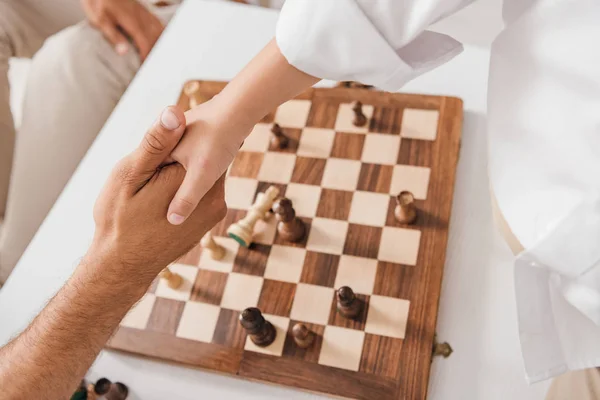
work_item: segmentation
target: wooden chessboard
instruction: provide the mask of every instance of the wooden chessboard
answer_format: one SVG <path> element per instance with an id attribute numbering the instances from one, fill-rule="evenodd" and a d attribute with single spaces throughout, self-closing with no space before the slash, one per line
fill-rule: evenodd
<path id="1" fill-rule="evenodd" d="M 212 230 L 215 240 L 228 250 L 224 260 L 214 261 L 199 246 L 169 267 L 186 279 L 182 289 L 171 290 L 164 281 L 156 281 L 140 302 L 129 312 L 107 347 L 228 374 L 344 398 L 363 399 L 422 399 L 426 397 L 451 210 L 462 123 L 462 100 L 449 97 L 386 93 L 367 89 L 341 88 L 314 88 L 281 106 L 256 125 L 229 169 L 226 184 L 227 217 Z M 308 231 L 302 243 L 288 243 L 277 235 L 275 217 L 257 223 L 253 245 L 246 249 L 227 236 L 226 229 L 244 216 L 259 192 L 263 192 L 272 184 L 293 201 L 296 213 L 305 223 Z M 237 321 L 241 310 L 256 305 L 277 329 L 276 341 L 266 348 L 255 347 Z M 366 304 L 358 319 L 347 320 L 336 313 L 335 289 L 343 285 L 349 285 Z M 403 189 L 413 193 L 419 216 L 413 225 L 403 225 L 394 220 L 395 197 Z M 290 333 L 294 322 L 301 321 L 318 334 L 313 346 L 305 350 L 296 347 Z M 200 90 L 193 96 L 198 101 L 206 101 L 223 89 L 225 82 L 196 81 Z M 270 129 L 276 121 L 291 140 L 284 150 L 270 148 Z M 354 127 L 351 102 L 361 101 L 369 122 L 365 127 Z M 183 91 L 178 104 L 187 109 L 190 99 Z"/>

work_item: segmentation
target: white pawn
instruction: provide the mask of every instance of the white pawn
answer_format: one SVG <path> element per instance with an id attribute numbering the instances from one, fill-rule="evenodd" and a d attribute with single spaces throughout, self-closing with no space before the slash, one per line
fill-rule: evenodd
<path id="1" fill-rule="evenodd" d="M 210 255 L 212 259 L 216 260 L 220 260 L 224 258 L 226 252 L 225 248 L 217 243 L 214 239 L 210 231 L 202 238 L 200 243 L 204 250 L 208 250 Z"/>
<path id="2" fill-rule="evenodd" d="M 261 219 L 265 219 L 275 200 L 279 194 L 279 190 L 275 186 L 271 186 L 263 193 L 259 193 L 255 202 L 249 210 L 246 216 L 237 223 L 231 225 L 227 231 L 228 235 L 235 240 L 242 246 L 248 247 L 251 243 L 255 224 Z"/>
<path id="3" fill-rule="evenodd" d="M 198 93 L 200 89 L 200 83 L 196 81 L 189 81 L 184 87 L 184 93 L 188 96 L 189 100 L 189 107 L 190 109 L 195 107 L 199 104 L 203 102 L 202 96 Z"/>
<path id="4" fill-rule="evenodd" d="M 168 283 L 169 288 L 174 289 L 174 290 L 180 287 L 183 282 L 183 278 L 178 274 L 172 272 L 168 267 L 164 269 L 163 269 L 160 274 L 159 273 L 160 278 L 167 280 L 167 285 Z"/>

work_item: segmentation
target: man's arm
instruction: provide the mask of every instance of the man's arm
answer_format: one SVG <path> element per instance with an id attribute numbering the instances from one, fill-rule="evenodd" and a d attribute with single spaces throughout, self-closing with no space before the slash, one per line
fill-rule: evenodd
<path id="1" fill-rule="evenodd" d="M 164 216 L 171 200 L 182 182 L 185 172 L 179 164 L 162 166 L 182 136 L 186 120 L 180 110 L 172 108 L 163 113 L 155 125 L 146 135 L 140 146 L 114 169 L 96 203 L 94 213 L 96 228 L 93 243 L 72 276 L 24 332 L 0 350 L 0 385 L 3 399 L 65 399 L 71 395 L 111 334 L 134 303 L 140 299 L 158 273 L 171 262 L 192 248 L 209 229 L 225 216 L 223 179 L 218 180 L 185 224 L 177 226 L 168 223 Z"/>

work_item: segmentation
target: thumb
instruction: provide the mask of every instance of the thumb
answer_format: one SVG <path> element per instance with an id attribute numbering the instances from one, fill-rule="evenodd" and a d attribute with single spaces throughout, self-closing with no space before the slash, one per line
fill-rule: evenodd
<path id="1" fill-rule="evenodd" d="M 169 158 L 172 151 L 176 147 L 184 133 L 186 125 L 184 113 L 178 107 L 170 106 L 165 109 L 152 127 L 148 130 L 139 146 L 132 154 L 133 168 L 132 174 L 135 178 L 135 182 L 143 183 L 152 177 L 158 168 Z"/>

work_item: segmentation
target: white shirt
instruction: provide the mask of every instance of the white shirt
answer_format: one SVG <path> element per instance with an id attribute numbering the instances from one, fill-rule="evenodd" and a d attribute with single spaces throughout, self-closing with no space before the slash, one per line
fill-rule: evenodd
<path id="1" fill-rule="evenodd" d="M 600 2 L 596 0 L 505 0 L 503 11 L 505 27 L 493 43 L 490 63 L 488 97 L 489 176 L 500 209 L 512 231 L 526 249 L 515 257 L 515 282 L 520 336 L 526 377 L 530 382 L 544 380 L 570 370 L 600 366 L 600 18 Z M 275 39 L 288 62 L 307 73 L 321 78 L 342 81 L 357 81 L 390 91 L 397 91 L 409 80 L 446 62 L 461 52 L 462 45 L 450 37 L 424 30 L 434 23 L 472 2 L 463 0 L 287 0 L 282 9 Z"/>

